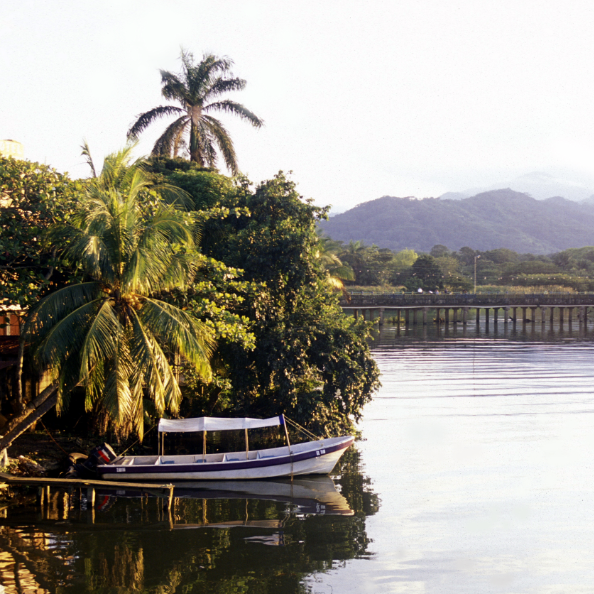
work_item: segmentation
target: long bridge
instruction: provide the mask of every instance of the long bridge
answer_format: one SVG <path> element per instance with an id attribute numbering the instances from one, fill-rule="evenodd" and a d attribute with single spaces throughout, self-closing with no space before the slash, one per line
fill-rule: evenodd
<path id="1" fill-rule="evenodd" d="M 357 293 L 353 292 L 341 300 L 340 304 L 344 311 L 352 313 L 356 317 L 362 316 L 366 319 L 378 321 L 382 326 L 386 312 L 391 312 L 408 325 L 420 323 L 427 324 L 430 309 L 436 314 L 433 321 L 444 324 L 455 323 L 468 324 L 473 313 L 478 325 L 482 315 L 488 325 L 492 314 L 493 324 L 498 324 L 500 311 L 503 323 L 518 322 L 535 324 L 538 317 L 541 324 L 545 324 L 548 318 L 550 325 L 556 318 L 562 325 L 566 319 L 570 325 L 575 318 L 580 324 L 587 324 L 588 308 L 594 307 L 594 293 L 560 293 L 520 294 L 502 293 L 498 294 L 388 293 Z"/>

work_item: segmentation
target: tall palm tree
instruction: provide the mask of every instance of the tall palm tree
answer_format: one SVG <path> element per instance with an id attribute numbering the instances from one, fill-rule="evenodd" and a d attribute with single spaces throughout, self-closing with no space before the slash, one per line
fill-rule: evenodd
<path id="1" fill-rule="evenodd" d="M 176 155 L 184 143 L 184 137 L 189 131 L 189 148 L 190 160 L 202 166 L 215 166 L 217 161 L 217 147 L 222 154 L 227 167 L 234 175 L 238 173 L 237 159 L 233 144 L 228 132 L 220 121 L 211 115 L 214 112 L 225 112 L 234 114 L 258 128 L 263 125 L 263 121 L 241 104 L 228 99 L 220 99 L 221 95 L 231 91 L 243 90 L 247 81 L 233 76 L 230 70 L 233 63 L 229 58 L 220 58 L 206 53 L 198 64 L 194 64 L 193 55 L 189 52 L 181 50 L 182 72 L 177 74 L 161 70 L 163 98 L 178 102 L 181 106 L 170 105 L 160 106 L 139 115 L 136 121 L 128 131 L 128 139 L 135 139 L 157 118 L 174 115 L 179 116 L 166 129 L 156 142 L 152 151 L 153 155 Z"/>
<path id="2" fill-rule="evenodd" d="M 161 415 L 167 410 L 174 414 L 178 411 L 181 394 L 171 362 L 182 355 L 207 381 L 210 377 L 209 355 L 213 343 L 210 332 L 203 324 L 184 311 L 155 297 L 161 292 L 186 286 L 192 277 L 197 259 L 194 242 L 194 224 L 189 214 L 161 200 L 139 164 L 130 165 L 130 146 L 106 159 L 101 174 L 90 181 L 79 210 L 70 223 L 53 229 L 50 239 L 62 246 L 62 257 L 69 263 L 77 266 L 85 278 L 84 282 L 68 286 L 47 296 L 29 315 L 24 330 L 34 346 L 33 354 L 36 362 L 54 373 L 58 389 L 58 407 L 66 404 L 71 390 L 78 385 L 85 388 L 87 411 L 99 402 L 122 435 L 134 431 L 143 436 L 144 399 L 152 400 L 156 414 Z"/>

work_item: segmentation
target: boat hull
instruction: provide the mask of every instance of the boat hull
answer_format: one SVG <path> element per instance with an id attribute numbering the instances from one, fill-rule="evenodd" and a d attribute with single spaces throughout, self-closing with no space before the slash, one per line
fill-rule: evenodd
<path id="1" fill-rule="evenodd" d="M 97 470 L 104 480 L 137 480 L 170 480 L 174 481 L 185 480 L 245 480 L 314 474 L 329 474 L 347 448 L 353 443 L 354 439 L 350 437 L 333 438 L 292 446 L 290 454 L 287 448 L 277 448 L 275 452 L 283 449 L 288 451 L 272 455 L 267 455 L 271 451 L 264 450 L 252 453 L 253 458 L 245 459 L 245 453 L 236 453 L 226 454 L 229 460 L 213 461 L 203 461 L 199 456 L 195 456 L 193 461 L 189 461 L 187 456 L 178 456 L 156 457 L 155 463 L 143 464 L 143 457 L 119 457 L 111 463 L 98 466 Z M 232 459 L 243 455 L 244 459 Z"/>

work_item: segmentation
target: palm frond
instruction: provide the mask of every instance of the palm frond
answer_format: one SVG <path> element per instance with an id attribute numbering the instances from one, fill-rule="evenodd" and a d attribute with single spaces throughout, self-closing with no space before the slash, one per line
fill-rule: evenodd
<path id="1" fill-rule="evenodd" d="M 183 115 L 168 126 L 163 134 L 158 138 L 153 147 L 152 152 L 153 155 L 162 155 L 171 156 L 174 144 L 188 126 L 190 120 L 187 115 Z"/>
<path id="2" fill-rule="evenodd" d="M 90 376 L 92 372 L 98 365 L 106 360 L 112 359 L 116 354 L 116 341 L 123 331 L 113 309 L 112 303 L 108 300 L 105 300 L 89 325 L 80 350 L 80 358 L 81 362 L 80 371 L 80 377 L 83 382 Z"/>
<path id="3" fill-rule="evenodd" d="M 231 100 L 222 100 L 205 106 L 204 111 L 206 113 L 213 111 L 221 111 L 234 114 L 238 116 L 242 119 L 250 122 L 254 127 L 259 128 L 264 124 L 263 120 L 259 118 L 252 112 L 246 108 L 241 104 Z"/>
<path id="4" fill-rule="evenodd" d="M 209 360 L 214 344 L 214 340 L 208 327 L 186 312 L 170 304 L 148 297 L 139 311 L 139 317 L 145 326 L 163 343 L 169 345 L 172 350 L 180 352 L 206 381 L 211 378 L 211 371 Z"/>
<path id="5" fill-rule="evenodd" d="M 204 100 L 216 97 L 226 92 L 243 90 L 247 84 L 246 80 L 238 78 L 227 78 L 219 77 L 212 83 L 204 95 Z"/>
<path id="6" fill-rule="evenodd" d="M 138 116 L 136 121 L 130 128 L 127 133 L 127 138 L 136 138 L 154 121 L 158 118 L 171 115 L 180 115 L 185 113 L 183 109 L 175 106 L 159 106 Z"/>
<path id="7" fill-rule="evenodd" d="M 81 155 L 85 157 L 85 161 L 89 166 L 91 170 L 93 179 L 97 177 L 97 176 L 93 160 L 91 155 L 89 146 L 86 140 L 87 139 L 83 139 L 83 143 L 80 148 L 81 148 Z"/>
<path id="8" fill-rule="evenodd" d="M 237 158 L 231 137 L 219 120 L 210 116 L 203 116 L 203 119 L 211 134 L 213 135 L 225 161 L 226 165 L 233 175 L 237 175 L 239 171 L 238 167 Z"/>

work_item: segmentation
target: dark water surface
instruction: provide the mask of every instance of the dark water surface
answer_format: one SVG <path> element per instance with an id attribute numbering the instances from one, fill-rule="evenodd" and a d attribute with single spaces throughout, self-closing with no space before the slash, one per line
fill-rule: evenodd
<path id="1" fill-rule="evenodd" d="M 594 592 L 594 354 L 592 330 L 504 327 L 501 323 L 497 329 L 471 328 L 436 332 L 435 327 L 404 334 L 387 327 L 374 347 L 384 387 L 366 409 L 361 427 L 363 438 L 345 457 L 330 480 L 275 481 L 247 486 L 222 485 L 207 491 L 197 483 L 179 492 L 170 515 L 160 499 L 135 497 L 133 493 L 100 494 L 94 512 L 74 495 L 69 501 L 58 493 L 43 510 L 33 505 L 33 496 L 0 512 L 0 582 L 5 592 L 108 593 L 327 593 L 573 593 Z"/>

